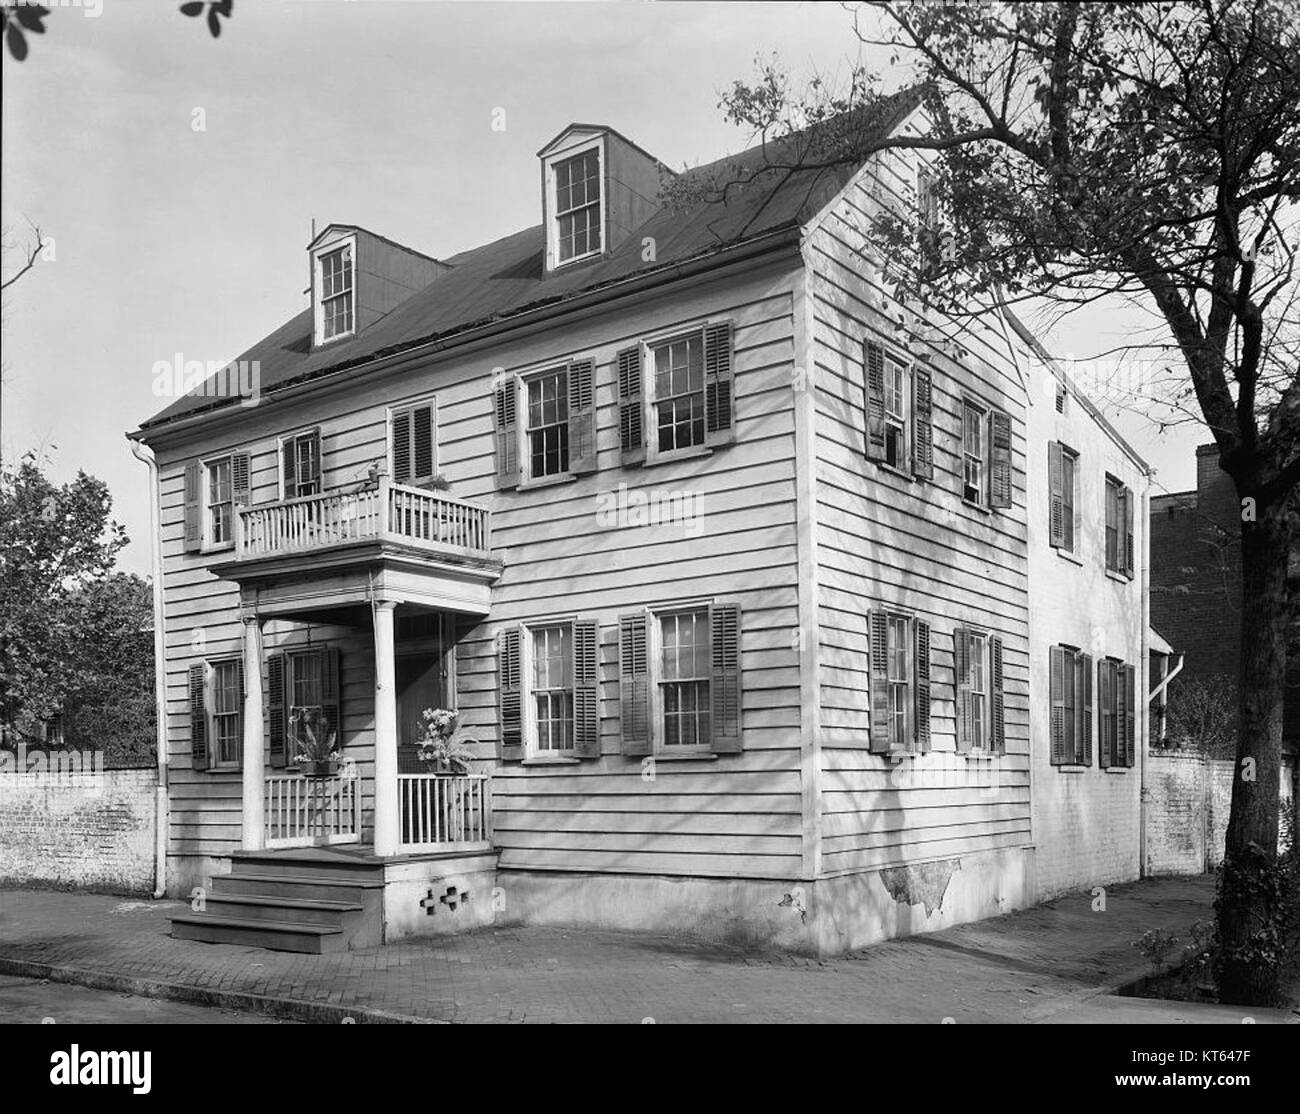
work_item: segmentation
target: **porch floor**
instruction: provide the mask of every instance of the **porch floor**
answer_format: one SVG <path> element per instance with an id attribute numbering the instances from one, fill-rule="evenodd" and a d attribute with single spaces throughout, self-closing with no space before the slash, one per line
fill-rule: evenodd
<path id="1" fill-rule="evenodd" d="M 463 857 L 467 854 L 489 852 L 494 849 L 490 842 L 462 843 L 442 849 L 398 853 L 390 856 L 375 855 L 372 844 L 338 844 L 323 846 L 267 849 L 259 851 L 238 850 L 231 853 L 232 860 L 258 859 L 272 858 L 289 862 L 326 865 L 336 864 L 381 866 L 388 864 L 424 861 Z"/>

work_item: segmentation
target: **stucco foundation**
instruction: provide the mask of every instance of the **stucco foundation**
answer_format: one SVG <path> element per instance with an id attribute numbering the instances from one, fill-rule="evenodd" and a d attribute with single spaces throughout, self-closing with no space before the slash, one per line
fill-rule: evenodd
<path id="1" fill-rule="evenodd" d="M 385 943 L 408 937 L 447 935 L 493 924 L 502 898 L 497 879 L 495 852 L 469 854 L 450 854 L 408 861 L 397 861 L 385 865 L 383 911 Z"/>

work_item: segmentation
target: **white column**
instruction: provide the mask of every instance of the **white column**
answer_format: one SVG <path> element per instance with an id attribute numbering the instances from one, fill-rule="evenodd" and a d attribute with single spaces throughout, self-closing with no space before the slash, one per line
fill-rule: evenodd
<path id="1" fill-rule="evenodd" d="M 374 720 L 375 728 L 373 852 L 380 857 L 397 853 L 399 839 L 397 739 L 397 704 L 394 641 L 394 615 L 396 603 L 380 600 L 373 604 L 375 667 Z"/>
<path id="2" fill-rule="evenodd" d="M 265 829 L 264 808 L 265 780 L 262 666 L 262 619 L 255 615 L 244 615 L 243 666 L 245 695 L 243 710 L 242 773 L 242 849 L 252 851 L 263 849 Z"/>

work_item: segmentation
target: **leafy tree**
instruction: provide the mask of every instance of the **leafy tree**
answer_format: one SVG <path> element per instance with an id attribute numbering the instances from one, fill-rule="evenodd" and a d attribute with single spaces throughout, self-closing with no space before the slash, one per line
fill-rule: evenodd
<path id="1" fill-rule="evenodd" d="M 1268 905 L 1250 878 L 1270 869 L 1276 855 L 1282 704 L 1288 623 L 1300 598 L 1300 561 L 1287 568 L 1300 534 L 1300 338 L 1296 310 L 1297 200 L 1300 195 L 1300 22 L 1288 0 L 1188 0 L 1178 3 L 939 3 L 905 0 L 855 8 L 854 29 L 861 42 L 891 51 L 891 72 L 905 66 L 933 126 L 923 135 L 876 136 L 873 121 L 887 105 L 878 77 L 858 68 L 837 88 L 817 78 L 797 93 L 778 63 L 765 65 L 755 83 L 737 82 L 722 96 L 727 115 L 770 141 L 763 165 L 723 173 L 702 187 L 686 175 L 678 189 L 703 189 L 719 199 L 759 174 L 814 180 L 816 170 L 858 165 L 877 150 L 929 151 L 939 227 L 911 206 L 902 217 L 884 211 L 874 231 L 901 292 L 956 316 L 1027 298 L 1047 299 L 1061 310 L 1117 295 L 1149 311 L 1159 336 L 1130 350 L 1170 369 L 1153 388 L 1171 421 L 1191 415 L 1209 427 L 1241 503 L 1242 637 L 1237 751 L 1242 775 L 1235 779 L 1217 924 L 1223 948 L 1219 995 L 1228 1003 L 1267 1003 L 1277 992 Z"/>
<path id="2" fill-rule="evenodd" d="M 0 696 L 0 721 L 11 735 L 32 743 L 41 739 L 33 727 L 63 714 L 66 741 L 89 747 L 111 746 L 135 752 L 153 745 L 153 667 L 150 593 L 145 580 L 112 571 L 117 554 L 128 541 L 122 526 L 111 520 L 111 499 L 105 483 L 80 471 L 73 482 L 58 487 L 48 480 L 36 455 L 27 453 L 16 468 L 0 467 Z"/>

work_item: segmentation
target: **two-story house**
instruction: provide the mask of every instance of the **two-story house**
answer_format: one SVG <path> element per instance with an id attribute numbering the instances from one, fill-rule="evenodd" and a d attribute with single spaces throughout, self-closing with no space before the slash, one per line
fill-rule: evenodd
<path id="1" fill-rule="evenodd" d="M 924 203 L 925 164 L 894 150 L 840 171 L 764 171 L 761 148 L 691 173 L 747 176 L 725 199 L 661 205 L 662 165 L 610 127 L 574 123 L 539 151 L 543 224 L 447 259 L 434 259 L 347 224 L 331 225 L 310 244 L 311 305 L 240 358 L 260 368 L 256 401 L 192 392 L 132 433 L 155 456 L 166 633 L 169 887 L 201 906 L 173 924 L 177 935 L 318 950 L 496 921 L 681 931 L 826 953 L 1026 906 L 1036 899 L 1033 780 L 1050 745 L 1034 686 L 1058 658 L 1030 634 L 1034 532 L 1048 522 L 1031 470 L 1047 475 L 1047 450 L 1032 422 L 1022 343 L 995 312 L 947 321 L 896 299 L 869 229 L 878 207 Z M 454 708 L 477 757 L 471 773 L 448 777 L 414 760 L 424 710 Z M 1111 685 L 1146 683 L 1129 626 L 1097 644 L 1063 621 L 1048 641 L 1095 655 Z M 1091 470 L 1076 495 L 1076 514 L 1100 491 L 1102 469 L 1137 491 L 1123 455 L 1076 437 L 1069 446 Z M 903 92 L 859 125 L 884 130 L 921 128 L 916 97 Z M 343 769 L 317 778 L 298 757 L 322 734 L 341 750 Z M 1119 702 L 1106 705 L 1115 756 L 1142 749 Z"/>

